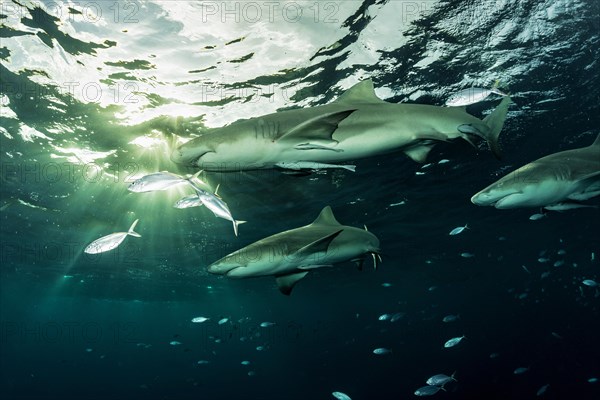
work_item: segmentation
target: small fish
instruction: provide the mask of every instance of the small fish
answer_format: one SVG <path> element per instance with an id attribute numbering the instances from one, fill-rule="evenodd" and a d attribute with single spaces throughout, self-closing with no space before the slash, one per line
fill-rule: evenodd
<path id="1" fill-rule="evenodd" d="M 547 384 L 540 387 L 536 393 L 536 396 L 541 396 L 546 393 L 546 392 L 550 386 L 550 384 Z"/>
<path id="2" fill-rule="evenodd" d="M 529 371 L 529 367 L 520 367 L 518 368 L 517 368 L 512 372 L 516 375 L 523 374 Z"/>
<path id="3" fill-rule="evenodd" d="M 540 263 L 545 263 L 549 261 L 549 259 L 544 257 L 539 257 L 537 261 Z"/>
<path id="4" fill-rule="evenodd" d="M 277 323 L 271 322 L 262 322 L 260 325 L 260 327 L 265 328 L 270 327 L 276 324 Z"/>
<path id="5" fill-rule="evenodd" d="M 351 400 L 351 398 L 349 396 L 342 392 L 337 391 L 333 391 L 335 392 L 332 392 L 333 397 L 334 397 L 339 400 Z"/>
<path id="6" fill-rule="evenodd" d="M 445 104 L 446 106 L 455 107 L 464 106 L 474 104 L 482 101 L 492 94 L 496 94 L 502 96 L 507 96 L 507 94 L 497 89 L 496 84 L 490 89 L 471 87 L 460 91 L 449 97 Z"/>
<path id="7" fill-rule="evenodd" d="M 465 224 L 465 226 L 455 228 L 450 231 L 449 235 L 457 235 L 461 233 L 466 229 L 469 229 L 468 224 Z"/>
<path id="8" fill-rule="evenodd" d="M 548 271 L 544 272 L 540 275 L 541 280 L 542 279 L 544 279 L 548 277 L 549 275 L 550 277 L 550 272 Z"/>
<path id="9" fill-rule="evenodd" d="M 146 175 L 132 182 L 128 187 L 129 191 L 137 193 L 166 190 L 181 184 L 190 184 L 195 185 L 191 182 L 199 177 L 197 176 L 203 171 L 199 171 L 191 177 L 187 178 L 164 171 Z M 205 183 L 197 179 L 204 185 Z"/>
<path id="10" fill-rule="evenodd" d="M 96 254 L 112 250 L 119 246 L 124 240 L 128 235 L 136 237 L 141 237 L 141 235 L 134 231 L 134 229 L 140 219 L 136 219 L 131 226 L 127 232 L 121 232 L 113 233 L 109 235 L 102 237 L 94 241 L 87 246 L 84 250 L 85 253 L 92 254 Z"/>
<path id="11" fill-rule="evenodd" d="M 556 338 L 557 339 L 563 339 L 563 337 L 557 333 L 555 332 L 551 332 L 552 336 Z"/>
<path id="12" fill-rule="evenodd" d="M 209 320 L 211 318 L 203 317 L 196 317 L 191 320 L 194 323 L 202 323 Z"/>
<path id="13" fill-rule="evenodd" d="M 419 388 L 413 393 L 417 396 L 431 396 L 436 394 L 441 390 L 445 390 L 440 386 L 433 386 L 430 385 Z"/>
<path id="14" fill-rule="evenodd" d="M 499 353 L 491 353 L 489 357 L 491 358 L 489 359 L 494 359 L 499 357 Z"/>
<path id="15" fill-rule="evenodd" d="M 229 320 L 229 318 L 222 318 L 222 319 L 218 321 L 218 325 L 221 325 L 227 323 Z"/>
<path id="16" fill-rule="evenodd" d="M 386 287 L 390 287 L 394 286 L 390 283 L 384 282 L 386 283 L 382 283 L 382 286 L 388 288 Z"/>
<path id="17" fill-rule="evenodd" d="M 244 366 L 250 365 L 250 361 L 243 361 L 242 360 L 241 365 L 246 365 Z"/>
<path id="18" fill-rule="evenodd" d="M 454 315 L 451 314 L 444 317 L 443 317 L 442 321 L 446 323 L 454 322 L 458 320 L 460 318 L 460 314 Z"/>
<path id="19" fill-rule="evenodd" d="M 195 195 L 192 195 L 186 196 L 177 201 L 173 206 L 175 208 L 182 209 L 195 207 L 199 207 L 203 205 L 203 203 L 199 196 L 194 194 Z"/>
<path id="20" fill-rule="evenodd" d="M 385 321 L 390 319 L 390 314 L 386 314 L 388 313 L 384 314 L 383 314 L 378 317 L 378 320 L 381 321 Z"/>
<path id="21" fill-rule="evenodd" d="M 557 261 L 552 265 L 555 267 L 559 267 L 563 265 L 564 265 L 564 261 L 563 260 L 559 260 Z"/>
<path id="22" fill-rule="evenodd" d="M 210 363 L 210 361 L 206 360 L 201 360 L 197 361 L 197 364 L 200 365 L 205 365 Z"/>
<path id="23" fill-rule="evenodd" d="M 590 378 L 586 381 L 589 383 L 596 383 L 598 382 L 598 378 L 594 377 Z"/>
<path id="24" fill-rule="evenodd" d="M 566 253 L 567 252 L 563 249 L 560 250 L 556 252 L 558 253 L 556 254 L 561 255 L 565 255 Z"/>
<path id="25" fill-rule="evenodd" d="M 523 266 L 522 264 L 522 268 L 528 273 L 531 273 L 524 264 Z"/>
<path id="26" fill-rule="evenodd" d="M 473 253 L 465 252 L 461 253 L 461 255 L 460 253 L 461 257 L 466 258 L 471 258 L 475 256 Z"/>
<path id="27" fill-rule="evenodd" d="M 345 169 L 355 173 L 356 165 L 341 165 L 321 163 L 315 162 L 299 161 L 297 162 L 281 162 L 274 164 L 277 166 L 284 169 L 298 170 L 307 169 L 315 170 L 326 169 Z"/>
<path id="28" fill-rule="evenodd" d="M 466 336 L 462 335 L 464 336 L 452 338 L 445 342 L 444 347 L 446 348 L 450 348 L 455 346 L 459 344 Z"/>
<path id="29" fill-rule="evenodd" d="M 390 322 L 392 322 L 392 323 L 397 321 L 404 317 L 405 313 L 401 312 L 399 312 L 394 314 L 393 314 L 391 318 L 390 317 Z"/>
<path id="30" fill-rule="evenodd" d="M 451 161 L 447 159 L 443 159 L 439 161 L 438 164 L 444 164 L 449 162 Z"/>
<path id="31" fill-rule="evenodd" d="M 596 281 L 589 279 L 587 279 L 582 281 L 583 284 L 590 287 L 594 287 L 598 286 L 598 283 Z"/>
<path id="32" fill-rule="evenodd" d="M 545 214 L 537 213 L 530 216 L 529 219 L 534 221 L 539 220 L 545 217 L 546 216 Z"/>
<path id="33" fill-rule="evenodd" d="M 426 381 L 427 384 L 433 386 L 443 386 L 452 381 L 457 381 L 454 377 L 456 373 L 455 371 L 451 376 L 448 376 L 444 374 L 438 374 L 431 377 Z"/>
<path id="34" fill-rule="evenodd" d="M 178 341 L 171 341 L 169 344 L 173 346 L 181 345 L 182 343 Z"/>
<path id="35" fill-rule="evenodd" d="M 218 186 L 214 194 L 200 188 L 194 184 L 191 184 L 196 191 L 198 196 L 201 201 L 208 209 L 212 211 L 215 216 L 221 218 L 228 220 L 232 222 L 235 235 L 238 236 L 238 225 L 247 222 L 245 221 L 239 221 L 234 219 L 228 206 L 217 194 Z"/>
<path id="36" fill-rule="evenodd" d="M 373 354 L 380 355 L 384 355 L 389 354 L 392 352 L 391 349 L 385 348 L 377 348 L 373 350 Z"/>

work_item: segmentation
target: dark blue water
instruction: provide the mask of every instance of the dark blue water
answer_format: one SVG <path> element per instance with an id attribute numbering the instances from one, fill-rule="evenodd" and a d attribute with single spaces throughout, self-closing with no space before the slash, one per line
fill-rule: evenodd
<path id="1" fill-rule="evenodd" d="M 551 213 L 536 222 L 529 219 L 538 209 L 499 210 L 472 205 L 469 197 L 507 172 L 549 153 L 590 145 L 598 133 L 600 86 L 598 76 L 600 9 L 596 1 L 375 1 L 281 2 L 270 8 L 260 3 L 180 2 L 2 3 L 0 35 L 1 144 L 0 393 L 6 399 L 328 399 L 337 390 L 355 399 L 410 399 L 432 374 L 456 372 L 456 381 L 434 396 L 455 399 L 532 399 L 543 385 L 550 385 L 540 399 L 594 399 L 600 397 L 599 290 L 581 284 L 584 279 L 600 280 L 600 210 L 591 208 Z M 185 190 L 140 194 L 128 193 L 126 180 L 136 174 L 164 170 L 182 174 L 196 172 L 173 164 L 168 156 L 172 142 L 211 127 L 279 110 L 331 102 L 356 81 L 372 78 L 378 95 L 389 101 L 441 105 L 454 92 L 468 86 L 489 87 L 497 80 L 515 99 L 500 137 L 505 157 L 498 162 L 482 144 L 477 150 L 460 141 L 437 144 L 423 167 L 399 153 L 356 161 L 357 173 L 340 170 L 295 177 L 275 171 L 209 174 L 206 179 L 220 191 L 237 219 L 247 220 L 236 239 L 228 221 L 217 219 L 206 209 L 176 210 L 172 206 Z M 381 240 L 383 263 L 375 272 L 368 262 L 362 272 L 349 264 L 311 272 L 287 298 L 278 291 L 273 278 L 231 280 L 206 273 L 206 266 L 225 255 L 266 236 L 312 222 L 326 204 L 343 225 L 366 226 Z M 141 239 L 130 237 L 116 250 L 94 256 L 83 253 L 85 246 L 101 236 L 125 229 L 138 217 Z M 498 104 L 494 99 L 468 107 L 480 119 Z M 404 313 L 396 322 L 378 320 L 383 313 Z M 443 348 L 446 339 L 466 335 L 455 348 Z M 468 224 L 470 229 L 451 237 L 450 229 Z M 441 322 L 448 313 L 461 315 L 456 322 Z M 392 350 L 388 355 L 372 354 L 380 346 Z M 190 321 L 200 315 L 211 319 L 199 325 Z"/>

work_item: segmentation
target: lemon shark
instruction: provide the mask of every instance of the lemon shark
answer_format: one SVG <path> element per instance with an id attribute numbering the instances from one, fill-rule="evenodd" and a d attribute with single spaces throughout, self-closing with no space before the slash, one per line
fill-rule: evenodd
<path id="1" fill-rule="evenodd" d="M 485 140 L 496 157 L 500 157 L 499 137 L 511 100 L 507 95 L 492 113 L 482 120 L 467 113 L 464 108 L 411 104 L 396 104 L 387 102 L 377 97 L 371 79 L 356 84 L 331 103 L 313 107 L 283 111 L 248 119 L 240 120 L 224 127 L 207 129 L 198 136 L 174 149 L 171 154 L 171 160 L 176 163 L 200 168 L 207 171 L 231 171 L 273 168 L 277 165 L 292 165 L 296 163 L 329 163 L 349 161 L 396 151 L 402 151 L 416 162 L 425 162 L 427 155 L 437 141 L 449 141 L 460 137 L 472 144 L 472 137 L 479 137 Z"/>
<path id="2" fill-rule="evenodd" d="M 379 241 L 377 237 L 365 229 L 358 228 L 342 225 L 336 220 L 330 207 L 326 206 L 321 212 L 315 221 L 308 225 L 282 232 L 258 241 L 228 255 L 212 264 L 207 268 L 210 273 L 222 275 L 232 278 L 246 278 L 268 276 L 274 276 L 280 291 L 286 295 L 290 294 L 295 284 L 307 275 L 311 270 L 324 267 L 330 267 L 334 264 L 346 261 L 354 261 L 361 269 L 364 260 L 368 254 L 372 255 L 375 268 L 381 259 L 379 255 Z"/>
<path id="3" fill-rule="evenodd" d="M 540 207 L 559 210 L 586 206 L 575 203 L 569 204 L 573 201 L 584 201 L 596 196 L 600 195 L 600 133 L 593 144 L 587 147 L 558 152 L 541 158 L 523 166 L 505 176 L 474 195 L 471 199 L 472 203 L 481 206 L 493 206 L 499 209 L 506 209 L 524 207 Z"/>

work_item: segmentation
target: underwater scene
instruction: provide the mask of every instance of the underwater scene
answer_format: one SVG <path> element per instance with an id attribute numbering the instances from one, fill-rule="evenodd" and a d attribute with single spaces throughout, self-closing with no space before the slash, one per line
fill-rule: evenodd
<path id="1" fill-rule="evenodd" d="M 132 0 L 52 1 L 0 0 L 0 396 L 4 399 L 354 399 L 599 399 L 600 387 L 600 2 L 593 0 L 458 0 L 234 1 Z"/>

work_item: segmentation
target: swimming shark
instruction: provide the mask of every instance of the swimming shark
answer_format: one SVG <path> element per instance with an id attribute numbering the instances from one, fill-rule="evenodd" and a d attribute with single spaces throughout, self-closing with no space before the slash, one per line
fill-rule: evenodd
<path id="1" fill-rule="evenodd" d="M 499 209 L 506 209 L 524 207 L 548 207 L 548 209 L 565 209 L 581 207 L 586 207 L 571 201 L 584 201 L 596 196 L 600 195 L 600 133 L 593 144 L 587 147 L 558 152 L 541 158 L 523 166 L 505 176 L 474 195 L 471 199 L 472 203 L 481 206 L 493 206 Z"/>
<path id="2" fill-rule="evenodd" d="M 346 261 L 354 261 L 361 269 L 364 260 L 368 254 L 372 255 L 375 268 L 381 259 L 378 238 L 366 229 L 342 225 L 336 220 L 330 207 L 326 206 L 311 224 L 279 233 L 258 241 L 228 255 L 208 266 L 208 272 L 221 275 L 225 275 L 231 278 L 246 278 L 266 276 L 274 276 L 279 289 L 284 295 L 289 295 L 296 283 L 307 275 L 311 270 L 324 267 L 330 267 L 334 264 Z"/>
<path id="3" fill-rule="evenodd" d="M 207 129 L 198 136 L 174 149 L 171 154 L 171 160 L 178 164 L 199 167 L 207 171 L 230 171 L 273 168 L 278 165 L 292 165 L 296 163 L 331 163 L 348 161 L 401 150 L 416 162 L 424 162 L 429 152 L 437 141 L 446 141 L 461 138 L 472 144 L 473 136 L 485 139 L 493 153 L 499 158 L 501 153 L 498 140 L 511 100 L 507 95 L 492 113 L 482 120 L 467 113 L 464 108 L 411 104 L 396 104 L 387 102 L 376 96 L 372 80 L 365 80 L 352 87 L 331 103 L 322 106 L 282 111 L 258 117 L 237 121 L 224 127 Z"/>

